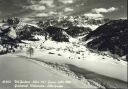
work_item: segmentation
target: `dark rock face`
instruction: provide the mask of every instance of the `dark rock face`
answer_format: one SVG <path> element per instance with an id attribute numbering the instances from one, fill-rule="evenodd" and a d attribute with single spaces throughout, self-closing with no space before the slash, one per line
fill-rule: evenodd
<path id="1" fill-rule="evenodd" d="M 93 31 L 86 36 L 83 40 L 86 41 L 90 39 L 94 39 L 88 43 L 87 46 L 88 47 L 93 49 L 97 49 L 99 51 L 108 51 L 112 53 L 112 54 L 116 54 L 120 56 L 128 55 L 128 20 L 115 20 L 111 21 L 101 26 L 94 31 Z"/>
<path id="2" fill-rule="evenodd" d="M 43 35 L 43 30 L 39 28 L 29 25 L 25 25 L 22 29 L 18 29 L 17 31 L 18 39 L 23 40 L 28 40 L 33 39 L 33 35 L 38 34 L 39 35 Z"/>
<path id="3" fill-rule="evenodd" d="M 6 49 L 5 53 L 9 52 L 9 51 L 14 49 L 17 45 L 17 43 L 23 42 L 20 40 L 27 40 L 36 41 L 39 39 L 35 39 L 33 35 L 36 34 L 40 34 L 38 35 L 43 34 L 43 30 L 39 28 L 29 25 L 25 25 L 23 28 L 17 29 L 8 24 L 4 24 L 1 28 L 0 26 L 0 45 L 4 47 L 5 49 L 6 47 Z M 11 31 L 14 30 L 14 33 Z M 14 34 L 15 37 L 13 37 Z M 11 49 L 8 48 L 11 47 Z M 2 53 L 4 53 L 3 50 Z"/>
<path id="4" fill-rule="evenodd" d="M 50 35 L 48 36 L 52 38 L 52 40 L 59 42 L 69 42 L 69 38 L 68 37 L 65 33 L 64 29 L 59 28 L 51 26 L 47 27 L 45 30 L 46 34 Z"/>
<path id="5" fill-rule="evenodd" d="M 80 27 L 74 26 L 70 26 L 69 28 L 64 31 L 68 32 L 66 33 L 73 37 L 82 36 L 87 34 L 91 32 L 92 30 L 90 28 Z"/>
<path id="6" fill-rule="evenodd" d="M 16 39 L 9 36 L 9 31 L 10 33 L 11 29 L 8 25 L 8 29 L 7 27 L 6 29 L 0 28 L 0 44 L 15 44 L 16 43 Z"/>
<path id="7" fill-rule="evenodd" d="M 22 40 L 29 40 L 33 41 L 37 40 L 33 38 L 33 35 L 46 35 L 44 36 L 50 35 L 48 36 L 52 38 L 52 40 L 59 42 L 69 42 L 68 36 L 65 34 L 64 35 L 64 30 L 63 29 L 51 26 L 49 26 L 45 29 L 44 30 L 40 28 L 35 27 L 30 25 L 27 25 L 25 26 L 21 29 L 18 30 L 17 33 L 19 37 L 18 38 Z"/>
<path id="8" fill-rule="evenodd" d="M 11 30 L 10 28 L 7 28 L 7 29 L 2 29 L 2 28 L 0 28 L 0 46 L 2 46 L 3 49 L 0 50 L 0 55 L 6 54 L 7 53 L 11 52 L 11 51 L 13 52 L 16 51 L 13 49 L 17 47 L 17 42 L 19 41 L 14 38 L 14 39 L 12 37 L 9 36 L 9 33 Z M 3 50 L 4 49 L 4 50 Z"/>

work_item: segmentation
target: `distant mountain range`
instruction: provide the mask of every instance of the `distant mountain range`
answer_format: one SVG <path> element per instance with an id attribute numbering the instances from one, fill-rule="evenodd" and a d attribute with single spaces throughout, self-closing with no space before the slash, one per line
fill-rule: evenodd
<path id="1" fill-rule="evenodd" d="M 22 40 L 39 41 L 39 39 L 35 39 L 34 36 L 37 35 L 45 36 L 46 39 L 50 39 L 49 38 L 54 41 L 61 42 L 69 42 L 69 38 L 71 37 L 76 38 L 82 36 L 84 36 L 84 38 L 82 38 L 83 42 L 87 43 L 87 47 L 97 51 L 105 52 L 109 52 L 119 57 L 127 57 L 128 55 L 128 20 L 121 20 L 123 19 L 117 20 L 101 19 L 97 20 L 93 19 L 89 19 L 84 17 L 80 18 L 81 17 L 74 17 L 72 18 L 77 20 L 65 19 L 64 18 L 58 19 L 41 20 L 36 24 L 26 24 L 22 22 L 19 24 L 18 24 L 16 28 L 8 27 L 8 24 L 6 27 L 6 24 L 1 27 L 0 30 L 0 39 L 1 45 L 11 45 L 12 47 L 17 45 L 18 42 L 22 42 Z M 95 25 L 99 28 L 94 29 L 96 30 L 89 28 L 88 25 L 91 26 Z"/>

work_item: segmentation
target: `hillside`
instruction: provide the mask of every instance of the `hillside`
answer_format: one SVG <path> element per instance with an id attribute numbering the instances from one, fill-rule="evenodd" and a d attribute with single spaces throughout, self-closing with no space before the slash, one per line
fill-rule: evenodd
<path id="1" fill-rule="evenodd" d="M 128 57 L 128 20 L 114 20 L 112 21 L 111 21 L 99 27 L 94 31 L 93 31 L 87 35 L 87 36 L 83 38 L 84 41 L 89 41 L 88 43 L 87 42 L 87 47 L 91 48 L 98 51 L 105 51 L 109 52 L 113 54 L 121 57 L 126 56 L 126 57 L 128 61 L 127 55 Z M 91 40 L 90 42 L 89 40 Z"/>

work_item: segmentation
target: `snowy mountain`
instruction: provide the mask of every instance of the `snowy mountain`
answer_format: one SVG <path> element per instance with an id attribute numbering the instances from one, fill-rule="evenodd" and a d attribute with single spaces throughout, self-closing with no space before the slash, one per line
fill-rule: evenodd
<path id="1" fill-rule="evenodd" d="M 93 31 L 89 28 L 83 26 L 76 22 L 76 24 L 73 20 L 72 22 L 68 20 L 62 19 L 53 20 L 49 19 L 51 20 L 44 22 L 46 21 L 42 20 L 36 24 L 22 22 L 18 24 L 13 27 L 12 25 L 8 25 L 1 27 L 0 34 L 1 39 L 0 42 L 0 52 L 1 56 L 0 57 L 2 59 L 7 59 L 3 61 L 1 59 L 0 62 L 0 67 L 2 63 L 6 63 L 5 67 L 6 67 L 7 70 L 12 70 L 12 68 L 14 67 L 18 68 L 21 67 L 25 69 L 17 70 L 13 70 L 15 72 L 10 75 L 7 74 L 8 78 L 9 76 L 13 81 L 14 77 L 10 77 L 14 75 L 18 77 L 25 78 L 30 75 L 29 79 L 34 79 L 30 76 L 34 76 L 36 75 L 31 75 L 37 73 L 32 73 L 33 71 L 29 71 L 32 74 L 24 73 L 27 75 L 21 75 L 24 71 L 28 71 L 29 69 L 24 68 L 26 66 L 26 67 L 30 67 L 32 65 L 36 66 L 39 65 L 47 65 L 45 66 L 49 67 L 44 69 L 45 73 L 49 73 L 49 71 L 45 71 L 51 69 L 55 70 L 54 74 L 59 74 L 60 78 L 61 76 L 61 71 L 64 76 L 68 76 L 76 82 L 80 83 L 78 84 L 84 84 L 80 87 L 89 88 L 102 88 L 106 89 L 111 88 L 127 88 L 127 62 L 120 59 L 115 58 L 107 54 L 99 53 L 100 52 L 95 52 L 86 47 L 84 43 L 85 43 L 85 38 L 83 42 L 78 39 L 78 38 L 82 36 L 84 37 L 88 37 L 87 41 L 86 42 L 92 38 L 99 35 L 97 32 L 97 34 L 89 35 L 96 31 L 101 27 L 107 24 L 106 28 L 110 26 L 112 28 L 114 27 L 110 23 L 114 24 L 118 23 L 118 21 L 113 22 L 113 21 L 107 23 L 101 26 L 97 29 Z M 33 51 L 33 52 L 30 59 L 28 49 L 32 47 Z M 36 67 L 34 67 L 34 70 L 36 70 L 39 74 L 39 76 L 43 72 L 40 70 Z M 11 67 L 9 67 L 9 64 L 11 64 L 11 61 L 16 61 L 15 66 Z M 121 24 L 125 24 L 125 20 L 123 21 L 119 22 L 121 25 L 121 28 L 125 28 Z M 23 67 L 21 62 L 19 61 L 21 60 L 26 63 Z M 17 71 L 21 71 L 21 74 L 17 73 Z M 107 71 L 105 69 L 106 66 L 108 66 Z M 96 21 L 96 25 L 100 23 Z M 1 73 L 2 78 L 4 73 Z M 12 27 L 15 29 L 10 29 L 10 27 Z M 93 24 L 95 23 L 91 22 L 89 22 Z M 80 19 L 79 21 L 83 22 Z M 57 76 L 54 76 L 52 79 Z M 68 87 L 70 86 L 66 86 L 64 87 Z M 78 87 L 80 86 L 76 86 L 74 87 Z M 46 79 L 48 79 L 47 76 Z M 67 23 L 72 23 L 70 24 Z M 42 68 L 41 66 L 40 69 Z M 38 69 L 37 71 L 36 68 Z M 69 77 L 64 77 L 67 78 Z"/>
<path id="2" fill-rule="evenodd" d="M 91 39 L 91 41 L 87 43 L 87 47 L 94 49 L 98 51 L 106 51 L 116 55 L 118 58 L 118 56 L 122 57 L 125 56 L 127 60 L 128 49 L 127 51 L 128 45 L 127 46 L 128 42 L 128 33 L 127 35 L 128 31 L 128 20 L 114 20 L 112 21 L 111 21 L 99 27 L 94 31 L 93 31 L 86 36 L 86 37 L 82 40 L 87 41 Z"/>

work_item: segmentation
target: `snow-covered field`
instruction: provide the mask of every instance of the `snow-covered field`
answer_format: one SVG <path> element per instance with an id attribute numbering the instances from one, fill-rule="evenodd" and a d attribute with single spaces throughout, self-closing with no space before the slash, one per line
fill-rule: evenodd
<path id="1" fill-rule="evenodd" d="M 57 70 L 64 72 L 69 72 L 68 75 L 71 76 L 75 77 L 78 80 L 81 75 L 82 79 L 82 81 L 86 81 L 87 80 L 92 82 L 88 82 L 93 84 L 93 86 L 110 88 L 127 88 L 127 62 L 121 60 L 119 61 L 116 59 L 111 58 L 113 57 L 100 55 L 99 54 L 90 52 L 86 47 L 78 43 L 73 42 L 71 43 L 67 43 L 63 42 L 59 43 L 54 41 L 48 40 L 44 42 L 44 38 L 40 36 L 35 36 L 42 40 L 34 42 L 30 41 L 23 41 L 27 43 L 28 44 L 18 44 L 20 45 L 22 50 L 16 51 L 18 52 L 14 55 L 16 56 L 23 57 L 29 57 L 29 54 L 26 53 L 27 50 L 30 46 L 34 48 L 34 54 L 32 55 L 32 59 L 37 61 L 39 62 L 43 62 L 47 64 Z M 80 76 L 78 75 L 77 76 L 77 71 L 81 73 L 80 74 Z M 75 70 L 71 67 L 73 66 L 78 71 Z M 87 75 L 88 76 L 86 76 L 86 70 L 87 72 L 88 70 Z M 61 70 L 66 69 L 63 71 Z M 90 78 L 88 79 L 85 78 L 88 77 L 87 78 Z M 85 71 L 85 73 L 83 73 L 84 71 Z M 88 74 L 89 72 L 89 76 Z M 82 70 L 82 73 L 81 72 Z"/>
<path id="2" fill-rule="evenodd" d="M 53 89 L 64 89 L 71 88 L 69 89 L 78 88 L 96 88 L 96 87 L 92 85 L 87 81 L 86 80 L 86 84 L 76 79 L 74 79 L 69 76 L 67 76 L 60 72 L 56 71 L 42 63 L 41 63 L 34 61 L 31 60 L 27 58 L 23 58 L 17 57 L 10 55 L 3 55 L 5 56 L 0 56 L 0 72 L 0 89 L 32 89 L 41 88 L 45 89 L 49 89 L 51 87 Z M 34 83 L 31 81 L 45 81 L 45 83 Z M 11 83 L 5 83 L 3 82 L 4 80 L 11 81 Z M 62 83 L 58 83 L 58 82 L 63 81 L 66 83 L 60 82 Z M 36 85 L 36 88 L 33 86 L 31 85 Z M 16 81 L 20 81 L 21 83 L 16 82 Z M 27 81 L 26 83 L 24 82 Z M 53 83 L 54 82 L 55 82 L 57 83 Z M 30 82 L 32 83 L 29 83 Z"/>

